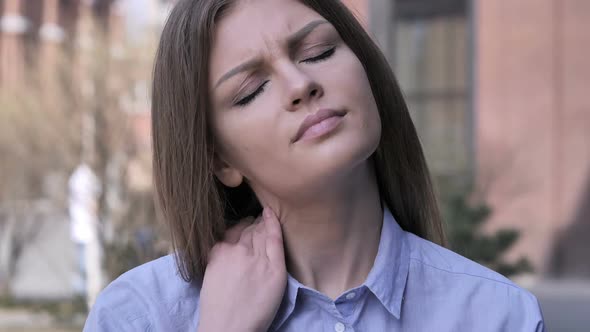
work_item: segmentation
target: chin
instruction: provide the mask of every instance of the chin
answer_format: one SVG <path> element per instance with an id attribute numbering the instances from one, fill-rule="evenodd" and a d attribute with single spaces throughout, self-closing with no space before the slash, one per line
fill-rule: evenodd
<path id="1" fill-rule="evenodd" d="M 366 134 L 362 135 L 341 135 L 344 137 L 333 137 L 332 141 L 326 143 L 311 156 L 314 160 L 310 160 L 308 164 L 314 164 L 319 166 L 315 169 L 321 169 L 319 178 L 325 179 L 326 177 L 337 176 L 335 177 L 348 176 L 352 170 L 362 163 L 367 161 L 376 150 L 379 144 L 380 136 L 376 135 L 369 135 Z"/>

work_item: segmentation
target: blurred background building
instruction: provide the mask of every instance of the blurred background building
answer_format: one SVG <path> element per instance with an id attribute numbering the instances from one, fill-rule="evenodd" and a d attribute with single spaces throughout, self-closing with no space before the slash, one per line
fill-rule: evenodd
<path id="1" fill-rule="evenodd" d="M 490 234 L 509 228 L 519 232 L 512 242 L 501 243 L 503 261 L 514 262 L 525 256 L 533 271 L 514 275 L 516 280 L 539 295 L 550 326 L 567 331 L 590 305 L 590 243 L 590 99 L 586 98 L 590 77 L 590 7 L 589 0 L 343 0 L 380 45 L 395 72 L 407 100 L 441 196 L 449 192 L 464 192 L 470 201 L 490 207 L 479 232 Z M 157 37 L 173 0 L 0 0 L 0 294 L 19 299 L 69 299 L 75 295 L 71 280 L 76 273 L 75 249 L 69 238 L 69 222 L 67 212 L 67 178 L 81 160 L 92 165 L 105 189 L 100 199 L 101 235 L 107 280 L 136 265 L 167 252 L 166 232 L 157 222 L 151 196 L 148 87 Z M 445 220 L 452 231 L 454 220 Z M 477 258 L 467 250 L 461 254 Z"/>
<path id="2" fill-rule="evenodd" d="M 590 55 L 590 2 L 581 0 L 468 1 L 464 0 L 349 0 L 350 4 L 372 32 L 387 55 L 402 87 L 423 143 L 432 172 L 455 183 L 474 182 L 483 198 L 487 200 L 494 212 L 485 228 L 515 227 L 521 230 L 521 237 L 508 254 L 508 258 L 524 255 L 530 259 L 538 277 L 569 277 L 590 278 L 589 246 L 586 240 L 590 234 L 590 101 L 586 95 L 590 80 L 590 66 L 585 61 Z"/>
<path id="3" fill-rule="evenodd" d="M 98 176 L 103 191 L 98 202 L 99 230 L 104 252 L 102 264 L 107 272 L 106 281 L 140 261 L 152 259 L 166 252 L 166 244 L 154 244 L 155 214 L 151 197 L 148 84 L 157 37 L 167 13 L 167 1 L 63 0 L 0 0 L 0 155 L 0 295 L 29 301 L 40 300 L 67 299 L 74 296 L 78 257 L 71 239 L 68 209 L 68 178 L 80 163 L 89 164 Z M 138 10 L 141 18 L 138 22 L 134 15 Z M 163 249 L 156 254 L 154 247 Z M 133 251 L 133 257 L 124 256 Z"/>

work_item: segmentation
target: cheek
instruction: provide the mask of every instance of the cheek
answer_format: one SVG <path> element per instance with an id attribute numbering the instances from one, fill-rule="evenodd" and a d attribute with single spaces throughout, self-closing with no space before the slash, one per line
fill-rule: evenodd
<path id="1" fill-rule="evenodd" d="M 355 107 L 360 107 L 361 109 L 374 108 L 375 102 L 365 70 L 363 66 L 354 53 L 349 49 L 345 49 L 337 61 L 332 67 L 333 69 L 329 76 L 330 78 L 330 85 L 334 87 L 346 96 L 348 103 L 353 102 Z"/>
<path id="2" fill-rule="evenodd" d="M 374 97 L 371 88 L 370 83 L 368 79 L 364 68 L 360 62 L 357 59 L 351 72 L 355 76 L 353 80 L 354 84 L 355 99 L 364 104 L 364 108 L 376 109 L 376 105 Z"/>
<path id="3" fill-rule="evenodd" d="M 274 128 L 270 124 L 268 119 L 261 117 L 253 110 L 239 110 L 236 112 L 246 112 L 253 111 L 248 114 L 233 114 L 223 119 L 223 123 L 216 126 L 216 137 L 222 153 L 228 162 L 248 178 L 253 178 L 257 174 L 264 170 L 267 165 L 273 164 L 269 159 L 275 156 L 279 150 L 279 140 L 272 137 L 277 134 L 270 129 Z"/>
<path id="4" fill-rule="evenodd" d="M 342 78 L 341 82 L 346 82 L 346 87 L 348 101 L 353 109 L 358 111 L 361 125 L 363 129 L 380 134 L 381 123 L 375 99 L 367 76 L 364 68 L 356 56 L 353 53 L 348 60 L 347 70 L 345 72 L 347 76 Z"/>

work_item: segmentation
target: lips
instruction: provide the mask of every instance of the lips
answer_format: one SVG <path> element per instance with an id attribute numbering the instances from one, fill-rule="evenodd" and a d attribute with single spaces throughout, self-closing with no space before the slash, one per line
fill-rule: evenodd
<path id="1" fill-rule="evenodd" d="M 304 119 L 299 128 L 296 134 L 291 141 L 293 143 L 298 141 L 305 133 L 309 128 L 329 118 L 337 116 L 340 117 L 344 116 L 347 113 L 343 111 L 339 111 L 331 109 L 321 109 L 313 114 L 309 115 Z"/>

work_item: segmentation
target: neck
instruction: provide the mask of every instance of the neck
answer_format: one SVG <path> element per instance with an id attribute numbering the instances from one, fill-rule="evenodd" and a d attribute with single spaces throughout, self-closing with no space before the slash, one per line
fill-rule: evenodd
<path id="1" fill-rule="evenodd" d="M 300 282 L 308 287 L 315 289 L 334 299 L 348 289 L 359 286 L 365 281 L 372 267 L 378 251 L 383 215 L 375 174 L 371 162 L 361 164 L 345 181 L 340 181 L 337 185 L 331 186 L 329 191 L 324 190 L 312 200 L 306 200 L 306 205 L 293 208 L 281 206 L 279 219 L 283 225 L 283 233 L 287 266 L 289 273 Z"/>

